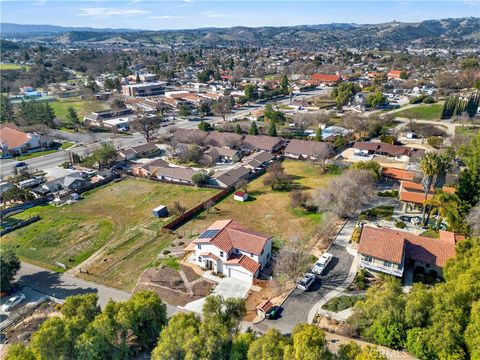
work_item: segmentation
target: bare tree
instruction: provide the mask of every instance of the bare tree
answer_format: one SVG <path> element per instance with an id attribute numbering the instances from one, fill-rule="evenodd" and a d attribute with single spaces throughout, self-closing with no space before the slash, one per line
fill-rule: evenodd
<path id="1" fill-rule="evenodd" d="M 179 201 L 175 201 L 172 205 L 171 209 L 171 213 L 175 215 L 179 216 L 185 213 L 186 209 L 187 208 L 183 207 Z"/>
<path id="2" fill-rule="evenodd" d="M 314 162 L 318 163 L 323 171 L 327 170 L 326 169 L 326 163 L 328 159 L 332 156 L 333 152 L 333 150 L 331 146 L 327 144 L 324 145 L 326 146 L 322 146 L 315 150 L 312 155 Z"/>
<path id="3" fill-rule="evenodd" d="M 480 236 L 480 204 L 478 204 L 470 210 L 468 216 L 467 214 L 466 220 L 470 227 L 471 234 L 474 236 Z"/>
<path id="4" fill-rule="evenodd" d="M 243 179 L 239 181 L 235 184 L 235 188 L 238 190 L 240 189 L 242 190 L 246 193 L 248 193 L 248 180 L 244 179 Z"/>
<path id="5" fill-rule="evenodd" d="M 141 133 L 145 138 L 147 142 L 150 142 L 161 125 L 161 122 L 159 118 L 155 116 L 150 117 L 143 113 L 139 113 L 134 121 L 132 125 L 133 129 Z"/>
<path id="6" fill-rule="evenodd" d="M 340 218 L 334 213 L 328 212 L 323 214 L 321 223 L 318 227 L 316 232 L 318 236 L 321 241 L 319 245 L 322 246 L 326 246 L 332 241 L 334 237 L 337 233 L 337 224 Z"/>
<path id="7" fill-rule="evenodd" d="M 267 175 L 264 181 L 264 185 L 269 186 L 274 190 L 288 190 L 291 185 L 291 179 L 289 175 L 284 172 L 284 168 L 280 162 L 274 162 L 267 168 Z"/>
<path id="8" fill-rule="evenodd" d="M 218 115 L 222 116 L 224 122 L 226 119 L 227 115 L 231 113 L 232 107 L 232 98 L 229 96 L 225 96 L 217 101 L 214 105 L 213 108 L 214 113 Z"/>
<path id="9" fill-rule="evenodd" d="M 209 213 L 211 208 L 213 207 L 214 203 L 212 200 L 209 200 L 204 203 L 204 209 L 205 209 L 207 213 Z"/>
<path id="10" fill-rule="evenodd" d="M 309 242 L 297 235 L 291 235 L 279 252 L 275 261 L 274 270 L 278 277 L 287 281 L 296 282 L 304 273 L 310 264 L 310 255 Z"/>
<path id="11" fill-rule="evenodd" d="M 365 170 L 348 170 L 339 177 L 331 181 L 327 188 L 319 188 L 314 191 L 313 196 L 313 201 L 320 212 L 332 212 L 339 216 L 344 217 L 349 215 L 361 204 L 371 200 L 374 194 L 374 178 L 372 172 Z"/>

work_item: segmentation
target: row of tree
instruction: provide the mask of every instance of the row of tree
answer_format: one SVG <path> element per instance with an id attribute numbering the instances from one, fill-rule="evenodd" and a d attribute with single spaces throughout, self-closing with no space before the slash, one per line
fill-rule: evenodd
<path id="1" fill-rule="evenodd" d="M 468 98 L 462 98 L 457 95 L 455 96 L 450 96 L 445 100 L 442 111 L 442 119 L 449 119 L 453 116 L 460 116 L 465 112 L 470 118 L 476 115 L 480 102 L 480 92 L 477 91 L 470 94 Z"/>
<path id="2" fill-rule="evenodd" d="M 240 334 L 239 324 L 246 311 L 244 299 L 224 299 L 219 296 L 207 296 L 204 306 L 202 319 L 193 313 L 178 313 L 167 321 L 165 306 L 154 292 L 145 291 L 134 294 L 129 301 L 117 303 L 110 301 L 102 312 L 98 306 L 96 294 L 78 295 L 67 298 L 60 310 L 62 316 L 47 319 L 33 336 L 28 347 L 22 344 L 10 346 L 5 358 L 9 360 L 92 359 L 131 359 L 139 354 L 152 352 L 150 357 L 154 360 L 176 360 L 191 359 L 214 360 L 380 360 L 387 359 L 371 346 L 363 349 L 353 343 L 342 345 L 336 356 L 328 351 L 324 332 L 314 325 L 300 324 L 293 329 L 291 336 L 286 336 L 273 329 L 262 335 L 249 331 Z"/>

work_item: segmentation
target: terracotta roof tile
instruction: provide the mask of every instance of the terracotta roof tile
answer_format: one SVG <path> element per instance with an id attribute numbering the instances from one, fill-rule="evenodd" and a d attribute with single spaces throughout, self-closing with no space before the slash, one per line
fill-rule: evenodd
<path id="1" fill-rule="evenodd" d="M 415 173 L 411 171 L 407 170 L 388 167 L 384 167 L 386 168 L 382 168 L 382 175 L 386 177 L 392 178 L 398 180 L 414 181 Z"/>
<path id="2" fill-rule="evenodd" d="M 2 125 L 0 127 L 0 141 L 6 144 L 8 149 L 11 149 L 19 147 L 27 143 L 31 138 L 29 135 L 23 132 L 17 128 L 8 124 Z"/>
<path id="3" fill-rule="evenodd" d="M 248 271 L 253 274 L 260 268 L 260 264 L 246 255 L 242 255 L 238 256 L 234 255 L 236 256 L 231 256 L 226 262 L 225 260 L 225 264 L 229 265 L 240 266 L 247 270 Z"/>

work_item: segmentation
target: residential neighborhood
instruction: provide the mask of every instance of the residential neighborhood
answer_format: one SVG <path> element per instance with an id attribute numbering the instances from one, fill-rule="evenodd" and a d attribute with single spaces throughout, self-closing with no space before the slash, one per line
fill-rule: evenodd
<path id="1" fill-rule="evenodd" d="M 242 359 L 251 360 L 480 359 L 480 51 L 478 33 L 480 4 L 435 3 L 407 1 L 403 4 L 381 1 L 376 4 L 348 1 L 337 4 L 310 2 L 263 2 L 248 5 L 259 13 L 255 15 L 239 2 L 103 2 L 26 2 L 23 9 L 12 1 L 3 1 L 1 30 L 0 197 L 0 257 L 2 272 L 0 307 L 0 355 L 6 359 Z M 62 12 L 71 17 L 71 25 L 61 20 Z M 264 15 L 275 6 L 279 14 Z"/>

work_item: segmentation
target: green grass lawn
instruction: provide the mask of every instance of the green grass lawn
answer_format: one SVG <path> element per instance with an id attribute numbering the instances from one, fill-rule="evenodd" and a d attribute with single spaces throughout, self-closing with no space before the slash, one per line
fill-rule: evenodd
<path id="1" fill-rule="evenodd" d="M 168 219 L 159 219 L 152 216 L 151 210 L 161 204 L 170 206 L 178 199 L 184 207 L 191 208 L 215 194 L 216 190 L 161 183 L 140 179 L 128 179 L 117 183 L 112 183 L 83 194 L 83 199 L 71 205 L 56 207 L 51 205 L 39 206 L 30 209 L 14 216 L 19 219 L 39 214 L 42 220 L 3 236 L 0 242 L 2 248 L 13 248 L 22 260 L 58 271 L 64 271 L 55 264 L 59 262 L 71 268 L 81 263 L 100 249 L 97 261 L 82 266 L 91 274 L 87 279 L 124 289 L 131 289 L 146 266 L 151 263 L 162 250 L 172 242 L 175 236 L 162 232 L 161 228 Z"/>
<path id="2" fill-rule="evenodd" d="M 456 135 L 465 136 L 474 136 L 480 132 L 480 127 L 462 126 L 458 126 L 456 127 L 455 128 L 455 133 Z"/>
<path id="3" fill-rule="evenodd" d="M 50 149 L 48 150 L 40 151 L 24 155 L 20 156 L 17 157 L 16 160 L 21 161 L 33 158 L 39 157 L 57 152 L 60 150 L 54 149 Z"/>
<path id="4" fill-rule="evenodd" d="M 0 70 L 16 70 L 25 69 L 27 70 L 31 67 L 27 65 L 13 64 L 0 64 Z"/>
<path id="5" fill-rule="evenodd" d="M 75 145 L 75 143 L 71 142 L 64 142 L 62 143 L 60 148 L 65 150 L 70 148 L 71 147 Z"/>
<path id="6" fill-rule="evenodd" d="M 365 211 L 360 214 L 361 219 L 362 218 L 378 218 L 383 219 L 390 220 L 392 216 L 394 211 L 394 207 L 392 206 L 379 206 Z"/>
<path id="7" fill-rule="evenodd" d="M 442 112 L 443 104 L 441 103 L 435 103 L 433 104 L 420 104 L 413 107 L 402 110 L 395 113 L 396 117 L 410 117 L 414 119 L 433 120 L 440 120 Z"/>
<path id="8" fill-rule="evenodd" d="M 428 230 L 419 235 L 426 237 L 433 238 L 439 238 L 439 231 L 437 230 Z"/>
<path id="9" fill-rule="evenodd" d="M 76 98 L 70 98 L 68 99 L 63 99 L 50 103 L 57 117 L 63 120 L 67 119 L 68 110 L 69 106 L 75 108 L 80 119 L 83 119 L 84 116 L 94 111 L 103 110 L 109 107 L 105 102 L 101 102 L 94 100 L 80 100 Z"/>
<path id="10" fill-rule="evenodd" d="M 274 236 L 277 241 L 284 241 L 291 235 L 297 235 L 307 237 L 313 236 L 323 216 L 318 213 L 307 213 L 299 208 L 292 209 L 290 205 L 290 191 L 274 191 L 263 183 L 265 174 L 255 180 L 248 184 L 249 201 L 240 202 L 233 200 L 233 194 L 228 196 L 212 208 L 208 214 L 206 210 L 180 228 L 180 232 L 191 233 L 200 233 L 216 220 L 223 219 L 234 219 L 247 228 Z M 283 163 L 286 173 L 292 176 L 294 180 L 294 185 L 308 192 L 312 192 L 314 188 L 325 186 L 336 174 L 324 174 L 319 166 L 305 161 L 292 160 L 286 159 Z"/>

